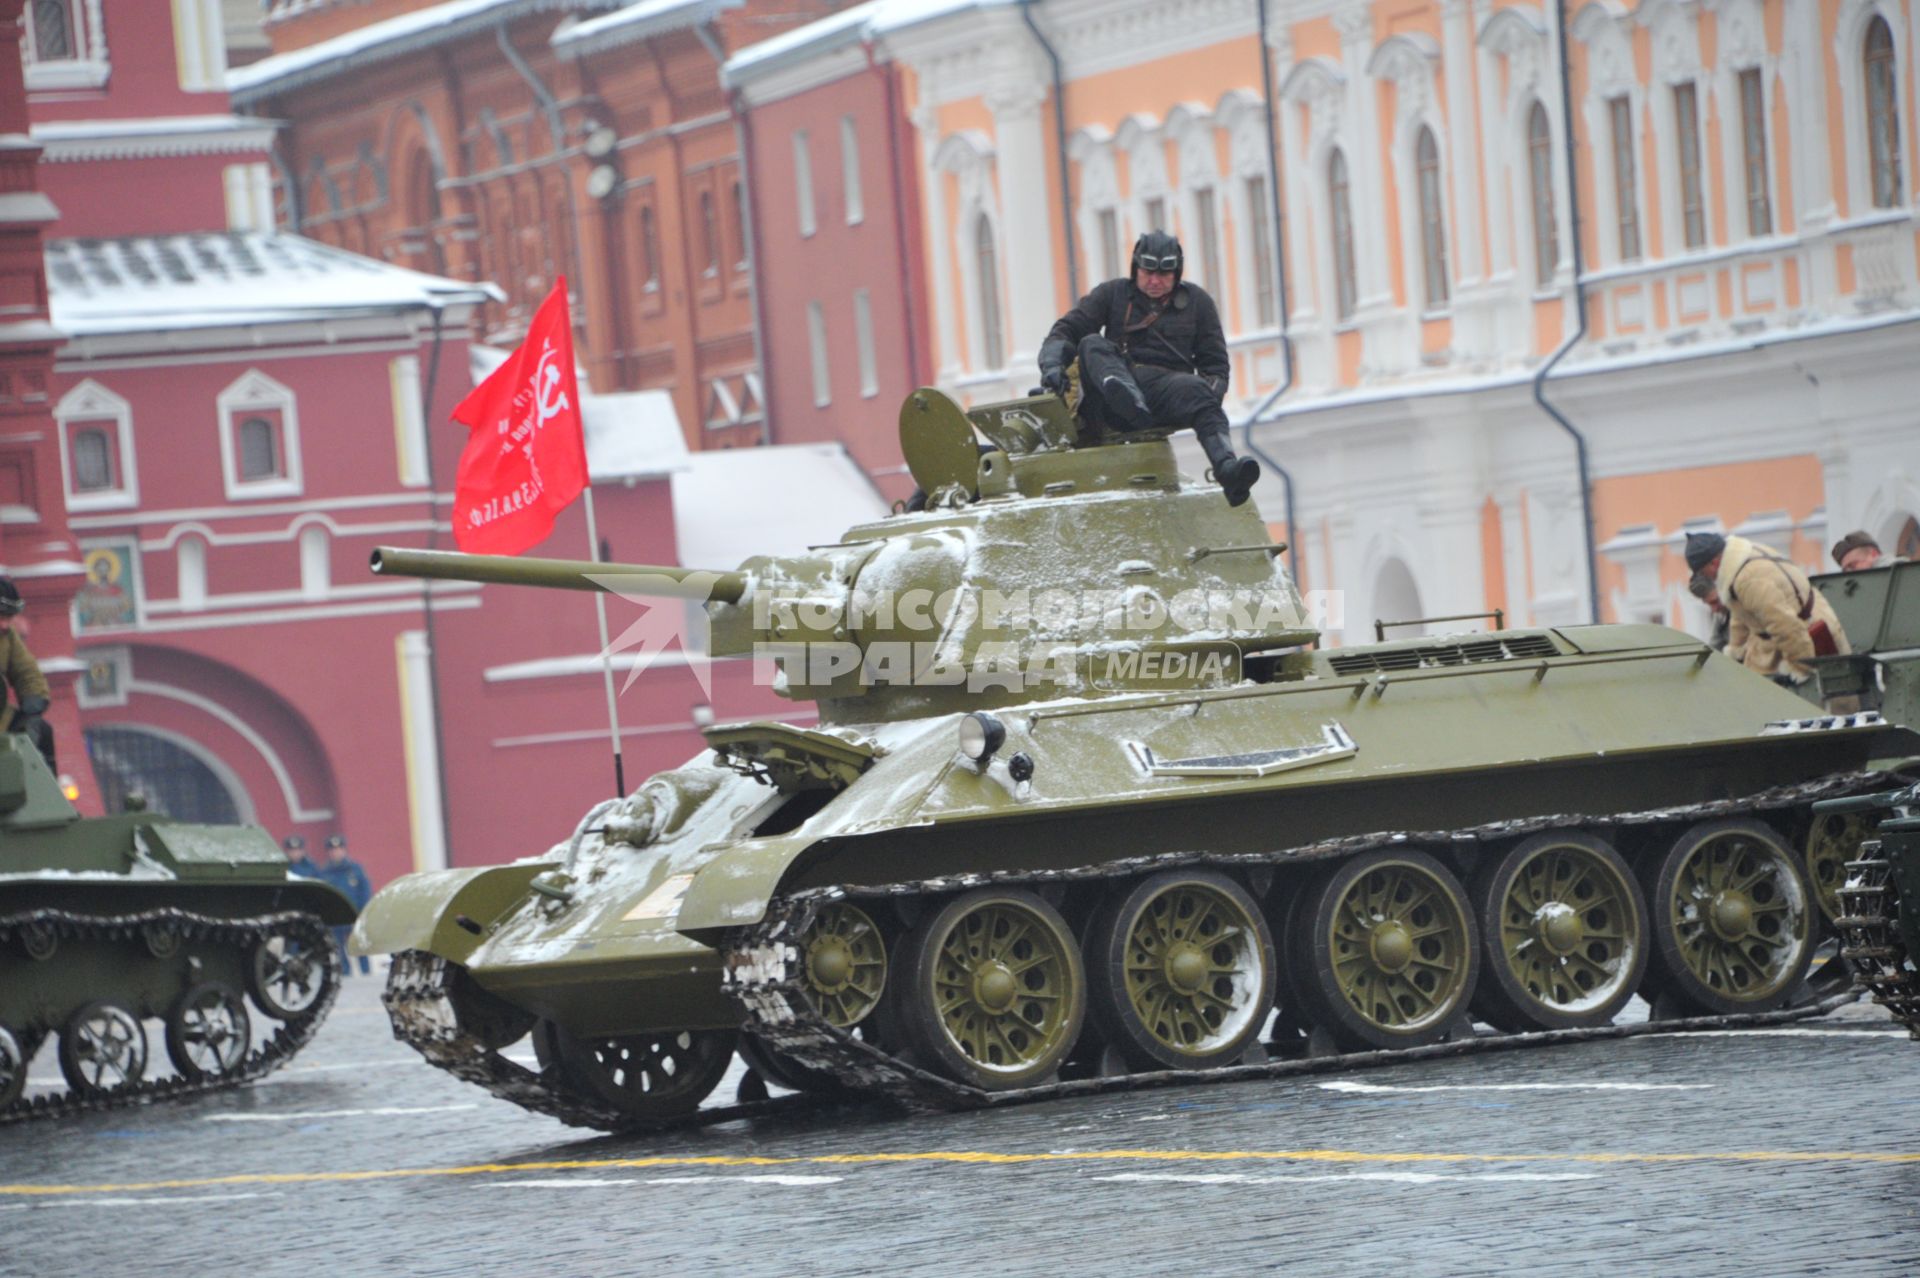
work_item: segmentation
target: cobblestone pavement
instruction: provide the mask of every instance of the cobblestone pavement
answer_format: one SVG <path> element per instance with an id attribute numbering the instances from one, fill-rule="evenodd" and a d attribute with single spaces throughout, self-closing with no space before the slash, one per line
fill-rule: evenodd
<path id="1" fill-rule="evenodd" d="M 0 1275 L 517 1275 L 890 1273 L 1011 1275 L 1300 1274 L 1914 1274 L 1920 1254 L 1920 1050 L 1869 1005 L 1791 1029 L 1607 1042 L 1323 1076 L 1163 1090 L 956 1116 L 907 1117 L 861 1108 L 655 1138 L 587 1138 L 434 1072 L 389 1037 L 375 981 L 355 976 L 315 1043 L 291 1066 L 254 1087 L 204 1100 L 0 1129 Z M 50 1049 L 34 1065 L 37 1079 L 54 1073 Z"/>

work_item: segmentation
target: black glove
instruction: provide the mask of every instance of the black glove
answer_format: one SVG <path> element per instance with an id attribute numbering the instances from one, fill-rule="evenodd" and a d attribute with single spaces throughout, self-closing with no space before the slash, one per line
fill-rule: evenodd
<path id="1" fill-rule="evenodd" d="M 1069 388 L 1069 381 L 1064 367 L 1054 366 L 1041 369 L 1040 383 L 1043 389 L 1057 396 L 1064 398 Z"/>
<path id="2" fill-rule="evenodd" d="M 1776 674 L 1769 677 L 1779 686 L 1788 689 L 1796 689 L 1799 683 L 1793 676 L 1786 674 Z"/>

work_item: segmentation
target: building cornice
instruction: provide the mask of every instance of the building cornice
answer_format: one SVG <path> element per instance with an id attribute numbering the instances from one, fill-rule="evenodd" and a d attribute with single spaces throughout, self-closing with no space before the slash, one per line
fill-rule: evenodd
<path id="1" fill-rule="evenodd" d="M 809 51 L 807 59 L 791 61 L 744 81 L 735 82 L 729 73 L 728 86 L 737 89 L 750 106 L 766 105 L 846 78 L 865 70 L 868 65 L 866 45 L 856 40 L 836 48 L 817 48 Z"/>
<path id="2" fill-rule="evenodd" d="M 178 157 L 191 155 L 269 153 L 278 123 L 229 115 L 155 118 L 145 120 L 113 119 L 39 123 L 32 127 L 31 140 L 43 148 L 41 158 L 47 162 L 65 162 Z"/>
<path id="3" fill-rule="evenodd" d="M 722 13 L 742 7 L 744 0 L 647 0 L 602 16 L 584 20 L 565 19 L 550 37 L 549 44 L 558 56 L 578 58 L 614 49 L 669 33 L 710 23 Z"/>

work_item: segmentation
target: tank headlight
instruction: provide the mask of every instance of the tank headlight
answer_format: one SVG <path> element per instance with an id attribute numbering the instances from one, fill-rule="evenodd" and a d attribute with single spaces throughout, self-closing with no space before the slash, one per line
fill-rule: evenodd
<path id="1" fill-rule="evenodd" d="M 77 784 L 69 774 L 62 774 L 59 778 L 60 789 L 64 797 L 70 802 L 76 801 L 79 796 L 80 791 Z"/>
<path id="2" fill-rule="evenodd" d="M 970 760 L 985 763 L 1004 743 L 1007 734 L 1004 725 L 994 716 L 984 713 L 971 713 L 962 718 L 959 727 L 959 746 L 962 754 Z"/>

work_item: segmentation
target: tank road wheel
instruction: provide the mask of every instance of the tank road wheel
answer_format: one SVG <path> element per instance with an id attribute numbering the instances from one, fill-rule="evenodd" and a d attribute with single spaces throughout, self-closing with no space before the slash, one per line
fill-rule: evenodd
<path id="1" fill-rule="evenodd" d="M 21 1096 L 25 1087 L 29 1063 L 28 1056 L 20 1040 L 4 1026 L 0 1026 L 0 1110 L 5 1109 Z"/>
<path id="2" fill-rule="evenodd" d="M 805 989 L 821 1015 L 833 1025 L 847 1030 L 863 1021 L 879 1005 L 887 979 L 887 954 L 882 934 L 870 916 L 852 904 L 838 901 L 819 910 L 800 939 L 805 958 Z"/>
<path id="3" fill-rule="evenodd" d="M 299 1017 L 320 1002 L 335 978 L 336 962 L 329 945 L 316 946 L 296 935 L 282 932 L 269 935 L 255 946 L 246 971 L 248 991 L 258 1008 L 273 1019 L 285 1021 Z"/>
<path id="4" fill-rule="evenodd" d="M 1208 871 L 1174 871 L 1151 876 L 1103 911 L 1088 944 L 1089 987 L 1094 1013 L 1110 1041 L 1138 1068 L 1197 1069 L 1235 1063 L 1263 1026 L 1274 997 L 1275 967 L 1273 940 L 1257 903 L 1242 886 L 1226 875 Z"/>
<path id="5" fill-rule="evenodd" d="M 196 1081 L 218 1077 L 232 1072 L 244 1062 L 250 1045 L 250 1019 L 240 994 L 223 983 L 211 982 L 198 985 L 185 992 L 170 1012 L 165 1023 L 165 1043 L 169 1057 L 181 1076 Z"/>
<path id="6" fill-rule="evenodd" d="M 957 897 L 902 939 L 900 967 L 906 982 L 896 990 L 905 1036 L 933 1068 L 952 1079 L 986 1090 L 1007 1090 L 1039 1082 L 1055 1071 L 1078 1039 L 1086 1009 L 1086 989 L 1078 946 L 1062 915 L 1038 896 L 1025 890 L 978 889 Z"/>
<path id="7" fill-rule="evenodd" d="M 685 1031 L 612 1037 L 578 1037 L 558 1025 L 551 1027 L 550 1050 L 557 1052 L 563 1075 L 603 1103 L 637 1122 L 668 1119 L 692 1113 L 718 1084 L 731 1063 L 736 1037 L 734 1031 Z"/>
<path id="8" fill-rule="evenodd" d="M 1877 824 L 1866 813 L 1828 813 L 1815 816 L 1808 837 L 1805 855 L 1806 872 L 1820 913 L 1830 925 L 1841 915 L 1838 891 L 1847 878 L 1846 861 L 1857 859 L 1859 846 L 1874 833 Z"/>
<path id="9" fill-rule="evenodd" d="M 1373 851 L 1342 864 L 1312 885 L 1304 916 L 1302 991 L 1318 1015 L 1314 1017 L 1348 1047 L 1401 1048 L 1439 1041 L 1468 1006 L 1477 976 L 1477 938 L 1466 895 L 1456 877 L 1431 856 L 1413 849 Z"/>
<path id="10" fill-rule="evenodd" d="M 1774 829 L 1756 820 L 1733 819 L 1702 822 L 1687 829 L 1656 865 L 1650 900 L 1655 946 L 1664 992 L 1686 1005 L 1714 1015 L 1769 1010 L 1784 1003 L 1808 967 L 1813 948 L 1810 898 L 1795 857 Z"/>
<path id="11" fill-rule="evenodd" d="M 1585 832 L 1558 831 L 1526 838 L 1476 878 L 1474 898 L 1485 947 L 1485 967 L 1475 998 L 1475 1010 L 1490 1024 L 1511 1031 L 1593 1027 L 1608 1023 L 1638 988 L 1646 961 L 1646 908 L 1641 892 L 1622 856 L 1603 840 Z"/>
<path id="12" fill-rule="evenodd" d="M 73 1014 L 61 1033 L 57 1055 L 62 1074 L 74 1092 L 84 1096 L 100 1095 L 140 1082 L 148 1059 L 148 1043 L 142 1023 L 125 1006 L 106 999 L 87 1004 Z"/>

